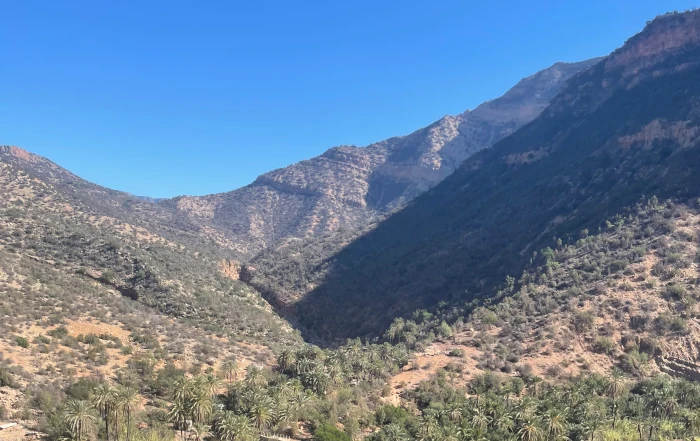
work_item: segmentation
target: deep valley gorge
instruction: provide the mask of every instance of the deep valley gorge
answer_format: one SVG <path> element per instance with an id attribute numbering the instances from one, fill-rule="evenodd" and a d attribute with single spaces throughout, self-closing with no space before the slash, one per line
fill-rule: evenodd
<path id="1" fill-rule="evenodd" d="M 325 441 L 417 441 L 700 440 L 700 80 L 700 9 L 659 15 L 609 55 L 577 62 L 558 62 L 521 80 L 501 96 L 407 134 L 363 146 L 339 145 L 309 159 L 260 175 L 251 184 L 225 193 L 159 199 L 136 196 L 92 183 L 32 151 L 32 145 L 0 146 L 0 440 L 165 440 L 278 441 L 286 439 Z"/>

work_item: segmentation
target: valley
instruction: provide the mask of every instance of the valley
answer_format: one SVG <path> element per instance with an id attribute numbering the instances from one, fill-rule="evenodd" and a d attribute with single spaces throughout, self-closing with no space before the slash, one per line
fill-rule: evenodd
<path id="1" fill-rule="evenodd" d="M 250 185 L 226 193 L 159 199 L 139 197 L 90 183 L 49 160 L 16 146 L 0 146 L 0 428 L 0 440 L 246 441 L 287 439 L 323 441 L 423 441 L 700 440 L 700 179 L 700 10 L 660 15 L 608 56 L 575 63 L 557 63 L 520 81 L 502 96 L 411 133 L 362 147 L 337 146 L 316 157 L 261 175 Z"/>

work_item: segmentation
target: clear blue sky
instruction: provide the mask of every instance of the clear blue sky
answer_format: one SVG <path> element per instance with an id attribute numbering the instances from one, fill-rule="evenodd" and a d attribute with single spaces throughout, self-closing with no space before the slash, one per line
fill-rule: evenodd
<path id="1" fill-rule="evenodd" d="M 656 15 L 675 9 L 686 10 L 698 4 L 690 1 L 657 0 L 519 1 L 424 0 L 192 1 L 91 1 L 0 0 L 2 15 L 0 30 L 0 144 L 15 144 L 49 158 L 85 178 L 109 187 L 153 197 L 222 192 L 248 184 L 260 173 L 314 156 L 337 144 L 363 145 L 422 127 L 444 115 L 458 113 L 503 93 L 521 78 L 558 61 L 576 61 L 609 53 Z"/>

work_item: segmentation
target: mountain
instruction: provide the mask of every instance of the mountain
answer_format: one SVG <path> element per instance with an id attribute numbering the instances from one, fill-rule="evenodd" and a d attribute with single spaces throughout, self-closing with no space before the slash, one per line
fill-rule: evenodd
<path id="1" fill-rule="evenodd" d="M 107 189 L 84 180 L 46 159 L 14 147 L 0 147 L 0 439 L 238 439 L 273 438 L 380 441 L 418 439 L 696 439 L 700 431 L 700 184 L 696 174 L 700 159 L 700 10 L 658 17 L 620 49 L 564 82 L 555 97 L 531 93 L 533 83 L 552 84 L 560 74 L 553 68 L 524 81 L 500 99 L 430 127 L 441 130 L 458 120 L 450 139 L 433 152 L 424 146 L 441 144 L 423 131 L 365 148 L 337 148 L 331 161 L 326 155 L 264 176 L 256 185 L 287 196 L 265 214 L 307 216 L 287 203 L 294 186 L 307 181 L 306 208 L 314 209 L 326 197 L 344 195 L 338 208 L 365 201 L 352 228 L 320 227 L 302 238 L 271 217 L 272 244 L 249 261 L 240 262 L 265 241 L 237 239 L 210 201 L 223 196 L 154 200 Z M 467 135 L 489 126 L 504 137 L 492 147 L 471 154 Z M 357 193 L 347 183 L 351 160 L 375 152 Z M 282 310 L 301 329 L 334 349 L 306 344 L 277 313 Z M 386 146 L 409 146 L 397 156 Z M 454 151 L 470 156 L 459 166 Z"/>
<path id="2" fill-rule="evenodd" d="M 250 257 L 265 249 L 292 239 L 311 238 L 342 229 L 355 229 L 378 217 L 403 205 L 450 175 L 463 160 L 498 141 L 533 119 L 545 108 L 568 78 L 594 64 L 596 59 L 576 63 L 558 63 L 523 80 L 499 98 L 482 104 L 475 109 L 456 116 L 448 116 L 407 136 L 396 137 L 361 148 L 353 146 L 337 146 L 316 157 L 260 176 L 250 185 L 231 192 L 199 197 L 179 197 L 158 204 L 196 224 L 206 225 L 226 233 L 237 251 Z"/>
<path id="3" fill-rule="evenodd" d="M 518 278 L 534 254 L 561 239 L 568 242 L 583 230 L 597 231 L 608 220 L 643 198 L 654 196 L 685 201 L 700 196 L 700 181 L 695 172 L 700 165 L 700 82 L 700 11 L 659 16 L 617 50 L 586 71 L 572 77 L 542 113 L 536 119 L 494 145 L 468 158 L 452 175 L 356 239 L 327 236 L 312 244 L 271 252 L 256 262 L 259 284 L 267 288 L 270 300 L 296 315 L 305 327 L 327 339 L 378 335 L 397 316 L 407 316 L 416 309 L 488 301 L 511 275 Z M 314 253 L 333 250 L 319 259 Z M 345 244 L 339 252 L 333 243 Z"/>
<path id="4" fill-rule="evenodd" d="M 47 159 L 13 146 L 0 146 L 1 212 L 3 238 L 0 248 L 4 261 L 2 277 L 10 291 L 3 304 L 45 310 L 43 289 L 61 292 L 61 307 L 71 311 L 71 305 L 82 304 L 84 309 L 66 315 L 67 324 L 95 320 L 96 326 L 120 326 L 133 332 L 146 332 L 147 328 L 133 327 L 132 322 L 170 321 L 185 328 L 194 322 L 201 332 L 216 332 L 242 343 L 271 347 L 299 340 L 254 289 L 242 282 L 253 277 L 240 262 L 253 251 L 299 233 L 304 223 L 319 224 L 303 234 L 311 237 L 343 227 L 358 227 L 408 201 L 449 174 L 459 161 L 530 120 L 543 109 L 565 79 L 592 62 L 570 64 L 559 63 L 524 80 L 500 98 L 456 117 L 447 117 L 408 136 L 395 138 L 365 148 L 337 147 L 316 158 L 261 176 L 253 185 L 230 193 L 196 198 L 157 200 L 108 189 L 87 181 Z M 11 314 L 13 321 L 25 316 L 27 338 L 49 325 L 22 314 Z M 140 319 L 120 317 L 118 309 L 137 307 Z M 28 270 L 47 275 L 38 292 Z M 229 211 L 247 216 L 245 228 L 232 228 L 240 217 L 225 215 Z M 106 310 L 94 301 L 105 296 L 111 299 Z M 7 345 L 18 335 L 16 329 L 7 333 Z M 285 219 L 296 218 L 293 232 Z M 389 196 L 388 187 L 402 190 Z M 201 214 L 211 209 L 211 220 Z M 329 204 L 336 204 L 331 211 L 325 211 Z M 23 299 L 22 292 L 35 293 Z"/>
<path id="5" fill-rule="evenodd" d="M 228 277 L 221 270 L 222 256 L 232 256 L 231 251 L 193 226 L 188 229 L 155 204 L 144 202 L 127 194 L 103 188 L 81 179 L 50 161 L 15 147 L 3 146 L 0 150 L 0 317 L 0 349 L 4 363 L 17 363 L 23 368 L 28 380 L 43 383 L 70 376 L 72 371 L 91 376 L 126 363 L 126 347 L 135 354 L 155 351 L 153 363 L 175 363 L 181 366 L 215 365 L 227 356 L 237 356 L 240 361 L 265 360 L 280 347 L 300 343 L 300 338 L 251 287 Z M 88 334 L 103 335 L 91 343 L 82 341 Z M 65 358 L 60 345 L 71 347 L 72 356 Z M 52 339 L 46 336 L 53 332 L 61 335 Z M 61 366 L 57 369 L 47 369 L 50 365 Z"/>
<path id="6" fill-rule="evenodd" d="M 203 247 L 216 251 L 223 257 L 243 257 L 235 251 L 232 244 L 225 234 L 191 221 L 184 216 L 169 210 L 165 207 L 155 203 L 153 199 L 141 197 L 99 186 L 81 178 L 47 159 L 15 146 L 0 146 L 0 161 L 49 186 L 72 203 L 81 205 L 102 215 L 113 217 L 157 233 L 165 238 L 196 247 Z"/>

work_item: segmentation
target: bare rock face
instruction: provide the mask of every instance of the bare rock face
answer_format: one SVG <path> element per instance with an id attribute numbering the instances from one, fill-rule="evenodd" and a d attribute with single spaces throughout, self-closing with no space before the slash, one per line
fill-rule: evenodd
<path id="1" fill-rule="evenodd" d="M 219 262 L 219 268 L 222 274 L 227 277 L 233 280 L 240 280 L 241 269 L 242 267 L 239 261 L 229 259 L 225 259 Z"/>
<path id="2" fill-rule="evenodd" d="M 250 283 L 253 278 L 255 272 L 255 268 L 247 264 L 242 263 L 236 260 L 229 259 L 225 259 L 219 262 L 219 269 L 223 275 L 233 280 L 239 280 L 245 283 Z"/>
<path id="3" fill-rule="evenodd" d="M 500 98 L 485 103 L 460 115 L 444 117 L 431 125 L 404 136 L 392 138 L 365 147 L 347 146 L 334 147 L 317 157 L 261 175 L 249 186 L 227 193 L 198 197 L 182 197 L 160 202 L 191 221 L 205 224 L 226 233 L 237 251 L 252 256 L 267 248 L 291 239 L 307 239 L 343 229 L 355 229 L 401 206 L 436 185 L 453 172 L 463 161 L 482 149 L 487 148 L 538 116 L 570 77 L 593 65 L 598 60 L 590 60 L 578 63 L 558 63 L 521 81 Z"/>

